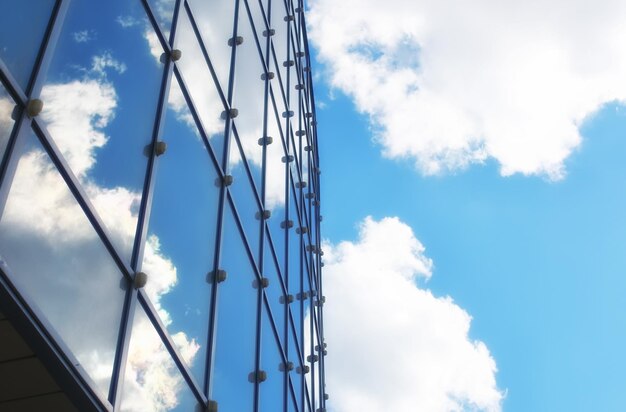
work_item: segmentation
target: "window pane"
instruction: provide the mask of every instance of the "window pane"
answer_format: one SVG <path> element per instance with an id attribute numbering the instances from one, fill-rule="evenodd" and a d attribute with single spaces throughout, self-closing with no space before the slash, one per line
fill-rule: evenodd
<path id="1" fill-rule="evenodd" d="M 31 75 L 55 2 L 54 0 L 42 0 L 40 1 L 2 1 L 2 13 L 0 13 L 0 57 L 6 65 L 15 79 L 25 92 Z"/>
<path id="2" fill-rule="evenodd" d="M 274 412 L 283 410 L 284 377 L 285 375 L 282 355 L 273 331 L 271 321 L 265 306 L 264 306 L 262 322 L 261 359 L 261 368 L 267 373 L 267 379 L 260 386 L 260 406 L 259 408 L 261 412 Z"/>
<path id="3" fill-rule="evenodd" d="M 64 182 L 35 137 L 31 132 L 22 152 L 13 154 L 20 158 L 0 224 L 0 254 L 10 268 L 10 275 L 17 288 L 29 298 L 31 305 L 35 305 L 42 311 L 50 325 L 67 345 L 72 353 L 94 381 L 99 391 L 106 397 L 111 377 L 114 356 L 120 323 L 126 282 Z"/>
<path id="4" fill-rule="evenodd" d="M 240 234 L 229 206 L 227 204 L 224 216 L 222 259 L 221 267 L 228 273 L 226 280 L 218 284 L 218 299 L 215 356 L 214 360 L 212 398 L 218 402 L 220 410 L 229 411 L 251 411 L 253 406 L 253 398 L 254 384 L 249 382 L 249 374 L 255 370 L 256 327 L 257 307 L 259 292 L 253 286 L 256 278 L 243 244 Z"/>
<path id="5" fill-rule="evenodd" d="M 228 90 L 228 85 L 230 68 L 231 48 L 228 43 L 233 33 L 235 1 L 229 0 L 214 0 L 210 1 L 202 0 L 191 0 L 190 2 L 193 13 L 207 51 L 217 74 L 218 80 L 225 95 Z M 240 3 L 240 14 L 244 8 Z"/>
<path id="6" fill-rule="evenodd" d="M 275 324 L 279 331 L 279 335 L 283 343 L 285 342 L 284 335 L 286 312 L 286 308 L 284 304 L 285 296 L 281 279 L 278 274 L 277 268 L 268 242 L 266 242 L 264 249 L 264 260 L 263 264 L 264 268 L 264 275 L 269 281 L 269 286 L 264 289 L 266 295 L 268 300 Z"/>
<path id="7" fill-rule="evenodd" d="M 152 136 L 163 66 L 158 60 L 162 51 L 150 49 L 155 35 L 146 18 L 141 3 L 118 0 L 96 2 L 85 0 L 73 0 L 70 4 L 67 16 L 42 94 L 44 105 L 42 115 L 47 124 L 47 128 L 75 174 L 86 187 L 93 203 L 105 223 L 114 233 L 112 240 L 123 256 L 129 259 L 131 254 L 138 210 L 145 177 L 149 145 Z M 109 197 L 94 197 L 91 189 L 94 185 L 109 193 Z M 124 205 L 112 204 L 115 196 L 126 198 Z"/>
<path id="8" fill-rule="evenodd" d="M 247 240 L 256 261 L 259 259 L 260 231 L 263 220 L 257 199 L 253 191 L 253 187 L 240 154 L 239 148 L 234 138 L 231 138 L 230 165 L 230 173 L 233 177 L 233 184 L 229 186 L 229 190 L 233 198 L 240 219 L 244 229 Z"/>
<path id="9" fill-rule="evenodd" d="M 152 12 L 153 12 L 156 18 L 160 28 L 165 36 L 166 40 L 169 40 L 170 31 L 175 4 L 175 0 L 149 0 L 148 3 L 150 4 Z"/>
<path id="10" fill-rule="evenodd" d="M 261 193 L 261 180 L 262 146 L 258 144 L 258 140 L 264 135 L 264 106 L 265 82 L 261 78 L 263 71 L 262 61 L 253 34 L 247 13 L 241 13 L 246 10 L 241 3 L 242 10 L 239 15 L 238 35 L 244 39 L 242 44 L 237 47 L 233 106 L 237 108 L 239 112 L 238 116 L 235 120 L 236 129 L 255 182 L 258 192 Z"/>
<path id="11" fill-rule="evenodd" d="M 168 411 L 187 412 L 199 410 L 197 401 L 153 326 L 142 307 L 138 305 L 134 316 L 123 385 L 120 409 L 125 412 L 161 412 Z"/>
<path id="12" fill-rule="evenodd" d="M 2 159 L 15 122 L 13 115 L 15 107 L 15 103 L 1 83 L 0 84 L 0 159 Z"/>
<path id="13" fill-rule="evenodd" d="M 224 142 L 223 134 L 224 128 L 224 120 L 220 117 L 224 109 L 208 67 L 206 63 L 188 17 L 187 13 L 182 13 L 177 31 L 177 41 L 184 49 L 182 57 L 177 64 L 187 85 L 196 110 L 202 122 L 204 130 L 210 138 L 210 142 L 220 163 L 222 162 Z M 181 99 L 172 99 L 169 104 L 175 109 L 185 106 Z M 202 87 L 194 87 L 194 85 L 202 85 Z"/>
<path id="14" fill-rule="evenodd" d="M 195 355 L 187 359 L 198 383 L 204 382 L 207 345 L 209 311 L 211 300 L 211 281 L 209 273 L 213 270 L 219 193 L 218 175 L 205 147 L 187 111 L 174 110 L 169 106 L 161 139 L 167 143 L 167 152 L 158 158 L 150 223 L 143 264 L 143 270 L 158 281 L 147 283 L 146 289 L 155 306 L 161 309 L 162 319 L 171 335 L 178 335 L 176 342 L 184 346 L 193 341 L 196 349 Z"/>

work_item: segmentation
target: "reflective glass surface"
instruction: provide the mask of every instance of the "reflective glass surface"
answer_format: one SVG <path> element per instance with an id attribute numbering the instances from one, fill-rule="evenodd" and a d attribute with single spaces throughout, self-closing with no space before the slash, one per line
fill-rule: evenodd
<path id="1" fill-rule="evenodd" d="M 148 2 L 155 17 L 156 18 L 160 28 L 165 36 L 166 40 L 169 39 L 170 32 L 174 10 L 176 0 L 149 0 Z"/>
<path id="2" fill-rule="evenodd" d="M 2 11 L 0 15 L 0 57 L 10 71 L 12 76 L 25 92 L 36 60 L 55 4 L 55 0 L 41 0 L 36 2 L 28 1 L 5 1 L 1 2 Z M 25 20 L 29 24 L 24 24 Z"/>
<path id="3" fill-rule="evenodd" d="M 184 79 L 189 89 L 188 91 L 193 101 L 205 132 L 210 138 L 210 142 L 220 163 L 222 161 L 224 142 L 223 134 L 224 128 L 224 119 L 221 117 L 224 109 L 208 67 L 194 33 L 187 13 L 181 13 L 178 29 L 177 41 L 184 49 L 181 59 L 177 62 L 177 66 L 181 71 Z M 175 109 L 184 106 L 184 102 L 180 100 L 171 100 L 170 105 Z"/>
<path id="4" fill-rule="evenodd" d="M 227 272 L 226 280 L 218 284 L 218 298 L 215 361 L 213 368 L 213 387 L 211 399 L 217 400 L 221 410 L 230 411 L 252 411 L 254 386 L 249 376 L 255 369 L 256 316 L 259 293 L 255 287 L 256 279 L 253 268 L 246 253 L 232 213 L 227 206 L 224 215 L 224 231 L 221 268 Z"/>
<path id="5" fill-rule="evenodd" d="M 106 397 L 110 381 L 120 322 L 126 282 L 63 180 L 31 131 L 17 154 L 19 161 L 3 213 L 0 222 L 0 256 L 9 265 L 11 279 L 30 304 L 39 308 L 46 322 L 59 336 L 94 382 L 98 391 Z"/>
<path id="6" fill-rule="evenodd" d="M 14 117 L 16 113 L 15 108 L 15 103 L 1 83 L 0 84 L 0 159 L 2 159 L 15 122 Z"/>
<path id="7" fill-rule="evenodd" d="M 260 194 L 261 185 L 262 147 L 257 141 L 264 136 L 264 103 L 265 83 L 262 79 L 263 67 L 261 56 L 254 38 L 249 18 L 243 5 L 239 16 L 238 33 L 243 39 L 243 43 L 237 47 L 233 104 L 239 112 L 235 122 L 237 133 L 257 188 Z"/>
<path id="8" fill-rule="evenodd" d="M 189 2 L 192 10 L 204 43 L 208 51 L 209 56 L 216 71 L 219 82 L 225 94 L 227 94 L 230 69 L 231 47 L 228 40 L 233 36 L 235 1 L 229 0 L 214 0 L 210 1 L 200 0 L 190 0 Z M 240 12 L 244 7 L 240 4 Z"/>
<path id="9" fill-rule="evenodd" d="M 191 368 L 198 382 L 203 382 L 207 351 L 208 322 L 211 299 L 211 273 L 213 269 L 220 181 L 204 144 L 192 121 L 188 123 L 189 111 L 174 110 L 171 105 L 167 112 L 161 138 L 167 145 L 167 151 L 157 158 L 154 193 L 148 235 L 145 250 L 142 270 L 150 275 L 150 280 L 146 288 L 153 303 L 159 310 L 162 320 L 172 335 L 176 336 L 180 352 L 190 354 L 185 360 Z M 180 98 L 178 89 L 174 88 L 170 100 Z"/>
<path id="10" fill-rule="evenodd" d="M 244 228 L 246 238 L 254 255 L 255 260 L 259 260 L 260 231 L 263 220 L 263 217 L 249 177 L 245 169 L 245 165 L 240 155 L 240 150 L 234 138 L 231 138 L 231 152 L 230 152 L 231 166 L 230 173 L 233 177 L 233 184 L 229 186 L 229 190 L 234 200 L 242 224 Z"/>
<path id="11" fill-rule="evenodd" d="M 123 385 L 120 411 L 128 412 L 163 412 L 167 411 L 188 412 L 199 410 L 197 401 L 160 338 L 142 307 L 138 305 L 134 316 Z"/>
<path id="12" fill-rule="evenodd" d="M 10 84 L 0 84 L 0 155 L 7 156 L 8 171 L 0 186 L 0 256 L 19 295 L 31 306 L 69 357 L 59 367 L 86 371 L 89 385 L 124 411 L 199 411 L 198 398 L 216 400 L 220 411 L 306 411 L 326 406 L 317 392 L 324 364 L 309 360 L 321 315 L 309 293 L 321 284 L 317 257 L 310 245 L 319 243 L 316 208 L 316 136 L 311 124 L 314 112 L 304 50 L 306 46 L 299 2 L 292 0 L 113 0 L 101 3 L 88 0 L 42 0 L 38 2 L 10 2 L 0 6 L 0 56 Z M 7 89 L 26 93 L 29 81 L 41 86 L 42 113 L 24 122 L 9 157 L 5 148 L 20 113 Z M 126 364 L 114 369 L 115 355 L 127 354 Z M 257 365 L 268 374 L 263 382 L 255 382 Z M 134 277 L 139 292 L 128 289 L 128 275 Z M 42 70 L 33 70 L 40 56 L 46 56 Z M 49 19 L 58 6 L 59 19 Z"/>
<path id="13" fill-rule="evenodd" d="M 283 400 L 284 372 L 283 359 L 280 351 L 279 346 L 272 329 L 272 324 L 265 306 L 262 317 L 261 356 L 261 369 L 265 371 L 267 375 L 267 379 L 260 386 L 260 390 L 259 411 L 273 412 L 283 410 Z"/>
<path id="14" fill-rule="evenodd" d="M 41 94 L 44 105 L 42 116 L 52 137 L 62 152 L 73 172 L 88 189 L 87 191 L 99 214 L 111 231 L 113 240 L 123 256 L 130 260 L 137 217 L 153 130 L 163 66 L 159 61 L 161 50 L 152 48 L 152 40 L 155 35 L 140 3 L 121 0 L 94 2 L 87 0 L 74 0 L 70 4 L 54 58 Z"/>

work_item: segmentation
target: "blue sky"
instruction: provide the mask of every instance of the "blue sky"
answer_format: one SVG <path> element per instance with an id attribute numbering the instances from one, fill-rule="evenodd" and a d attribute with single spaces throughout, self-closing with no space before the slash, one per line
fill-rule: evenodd
<path id="1" fill-rule="evenodd" d="M 623 307 L 626 279 L 623 275 L 626 264 L 626 195 L 625 189 L 626 167 L 622 154 L 626 152 L 626 109 L 616 101 L 610 101 L 575 124 L 582 139 L 562 160 L 563 174 L 556 178 L 548 173 L 525 172 L 502 176 L 505 161 L 491 154 L 479 161 L 433 174 L 425 173 L 411 155 L 385 156 L 384 129 L 394 127 L 360 100 L 356 90 L 331 74 L 328 67 L 342 67 L 324 41 L 325 32 L 319 36 L 317 45 L 327 52 L 317 64 L 316 90 L 323 180 L 324 217 L 323 234 L 334 244 L 346 240 L 359 244 L 359 223 L 369 215 L 376 221 L 394 215 L 409 226 L 426 249 L 425 253 L 434 263 L 432 279 L 416 281 L 420 288 L 429 289 L 437 296 L 449 296 L 473 317 L 468 338 L 484 342 L 497 365 L 497 386 L 504 395 L 501 408 L 506 411 L 618 411 L 626 409 L 626 383 L 621 372 L 626 366 L 626 316 Z M 314 31 L 326 28 L 321 11 L 315 18 Z M 401 99 L 388 104 L 395 108 L 411 103 Z M 419 127 L 407 139 L 420 139 Z M 317 5 L 323 12 L 328 2 L 318 1 Z M 328 373 L 332 380 L 333 363 L 329 362 Z M 334 310 L 329 306 L 327 314 L 330 320 Z M 398 313 L 390 310 L 388 317 Z M 329 276 L 343 276 L 334 272 Z"/>

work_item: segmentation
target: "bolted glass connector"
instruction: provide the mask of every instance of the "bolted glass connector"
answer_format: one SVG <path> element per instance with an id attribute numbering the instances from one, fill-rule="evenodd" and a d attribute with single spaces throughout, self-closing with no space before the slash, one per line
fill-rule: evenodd
<path id="1" fill-rule="evenodd" d="M 329 400 L 329 395 L 328 394 L 324 394 L 324 400 Z"/>
<path id="2" fill-rule="evenodd" d="M 282 296 L 278 299 L 281 304 L 285 304 L 285 303 L 289 304 L 293 302 L 294 300 L 294 296 L 290 294 L 285 297 L 286 296 Z"/>
<path id="3" fill-rule="evenodd" d="M 164 154 L 166 152 L 167 148 L 167 143 L 163 141 L 159 141 L 155 142 L 155 152 L 156 156 L 160 156 Z"/>
<path id="4" fill-rule="evenodd" d="M 284 118 L 288 118 L 294 116 L 294 112 L 291 110 L 287 111 L 286 111 L 282 113 L 282 117 Z"/>
<path id="5" fill-rule="evenodd" d="M 315 250 L 315 246 L 311 245 L 307 245 L 306 247 L 306 251 L 309 252 L 314 252 Z"/>
<path id="6" fill-rule="evenodd" d="M 305 115 L 306 118 L 312 118 L 313 114 L 311 112 L 307 112 Z"/>
<path id="7" fill-rule="evenodd" d="M 261 277 L 260 281 L 256 279 L 252 282 L 253 288 L 258 289 L 260 285 L 261 288 L 267 288 L 269 285 L 269 278 L 264 278 L 266 277 L 262 278 Z"/>
<path id="8" fill-rule="evenodd" d="M 279 366 L 279 370 L 283 372 L 293 370 L 294 366 L 293 362 L 287 361 L 289 362 L 283 363 L 282 362 Z"/>
<path id="9" fill-rule="evenodd" d="M 283 229 L 288 229 L 293 227 L 293 221 L 291 220 L 288 220 L 281 222 L 280 227 Z"/>
<path id="10" fill-rule="evenodd" d="M 311 368 L 307 365 L 305 365 L 301 367 L 299 365 L 296 369 L 296 372 L 299 374 L 305 374 L 309 373 L 310 369 Z"/>
<path id="11" fill-rule="evenodd" d="M 284 17 L 284 20 L 285 22 L 292 21 L 294 20 L 294 16 L 292 15 L 288 15 Z"/>
<path id="12" fill-rule="evenodd" d="M 296 56 L 299 57 L 303 57 L 305 56 L 305 52 L 301 51 L 300 51 L 296 53 Z"/>
<path id="13" fill-rule="evenodd" d="M 136 272 L 134 278 L 133 283 L 133 287 L 134 285 L 135 289 L 140 289 L 144 287 L 147 283 L 148 277 L 146 273 L 142 272 Z"/>
<path id="14" fill-rule="evenodd" d="M 319 219 L 320 222 L 323 221 L 323 215 L 321 215 L 320 214 Z"/>
<path id="15" fill-rule="evenodd" d="M 223 178 L 222 182 L 225 187 L 232 185 L 234 179 L 232 175 L 225 175 Z"/>
<path id="16" fill-rule="evenodd" d="M 285 156 L 281 159 L 283 163 L 289 163 L 295 160 L 293 155 L 287 155 L 289 156 Z"/>
<path id="17" fill-rule="evenodd" d="M 312 149 L 310 145 L 308 145 L 304 147 L 304 150 L 308 152 L 308 151 L 312 151 L 310 150 Z"/>
<path id="18" fill-rule="evenodd" d="M 298 227 L 300 228 L 296 228 L 296 233 L 299 234 L 304 234 L 308 233 L 308 228 L 306 227 Z"/>
<path id="19" fill-rule="evenodd" d="M 311 363 L 313 363 L 319 360 L 319 357 L 316 355 L 310 355 L 307 357 L 307 361 Z"/>
<path id="20" fill-rule="evenodd" d="M 306 193 L 305 196 L 306 199 L 313 199 L 315 197 L 315 193 L 313 192 L 309 192 L 311 193 Z"/>
<path id="21" fill-rule="evenodd" d="M 248 378 L 249 382 L 254 383 L 259 383 L 263 382 L 267 379 L 267 375 L 265 371 L 261 370 L 259 370 L 255 372 L 251 372 L 248 376 Z"/>
<path id="22" fill-rule="evenodd" d="M 26 110 L 28 117 L 33 118 L 39 115 L 41 112 L 43 108 L 43 101 L 39 99 L 32 99 L 28 101 L 26 106 Z"/>
<path id="23" fill-rule="evenodd" d="M 315 200 L 312 201 L 312 206 L 319 206 L 319 201 Z"/>
<path id="24" fill-rule="evenodd" d="M 297 13 L 301 13 L 303 11 L 301 7 L 297 7 L 296 9 L 295 7 L 295 12 Z"/>
<path id="25" fill-rule="evenodd" d="M 303 292 L 301 293 L 297 293 L 296 295 L 296 299 L 299 300 L 306 300 L 308 298 L 308 294 L 307 292 Z"/>
<path id="26" fill-rule="evenodd" d="M 270 136 L 266 136 L 264 137 L 263 137 L 258 140 L 258 144 L 262 146 L 264 145 L 268 145 L 272 143 L 273 143 L 273 138 Z"/>
<path id="27" fill-rule="evenodd" d="M 275 33 L 275 29 L 270 29 L 268 30 L 264 30 L 262 34 L 263 34 L 264 37 L 273 36 Z"/>
<path id="28" fill-rule="evenodd" d="M 228 45 L 232 47 L 233 46 L 237 46 L 242 44 L 244 40 L 242 36 L 237 36 L 233 38 L 230 38 L 228 41 Z"/>
<path id="29" fill-rule="evenodd" d="M 328 353 L 327 350 L 324 350 L 322 353 L 323 356 L 327 356 Z"/>
<path id="30" fill-rule="evenodd" d="M 304 85 L 300 84 L 296 84 L 295 87 L 296 90 L 302 90 L 304 89 Z"/>
<path id="31" fill-rule="evenodd" d="M 221 114 L 221 118 L 224 120 L 228 118 L 234 119 L 235 118 L 238 116 L 238 109 L 234 108 L 232 108 L 227 111 L 223 111 Z"/>
<path id="32" fill-rule="evenodd" d="M 320 264 L 321 267 L 324 267 L 325 265 L 324 261 L 323 263 L 322 261 Z"/>
<path id="33" fill-rule="evenodd" d="M 269 72 L 261 74 L 261 80 L 270 80 L 274 78 L 275 76 L 276 75 L 272 72 Z"/>
<path id="34" fill-rule="evenodd" d="M 210 284 L 215 282 L 219 283 L 224 282 L 227 278 L 227 272 L 224 270 L 219 269 L 216 271 L 211 271 L 207 276 L 207 280 Z"/>
<path id="35" fill-rule="evenodd" d="M 292 60 L 286 60 L 288 61 L 284 61 L 283 64 L 284 67 L 290 67 L 294 65 L 296 63 Z"/>
<path id="36" fill-rule="evenodd" d="M 311 120 L 311 125 L 314 126 L 318 125 L 317 124 L 317 121 L 313 120 L 312 122 Z"/>
<path id="37" fill-rule="evenodd" d="M 181 59 L 182 55 L 182 51 L 178 49 L 172 49 L 170 53 L 170 59 L 175 62 Z"/>
<path id="38" fill-rule="evenodd" d="M 321 407 L 317 409 L 316 412 L 326 412 L 326 408 L 325 407 Z"/>
<path id="39" fill-rule="evenodd" d="M 303 130 L 299 130 L 295 132 L 296 136 L 303 136 L 307 133 Z"/>
<path id="40" fill-rule="evenodd" d="M 271 216 L 271 210 L 264 210 L 262 213 L 262 218 L 265 219 L 269 219 Z"/>
<path id="41" fill-rule="evenodd" d="M 307 182 L 306 181 L 302 181 L 300 182 L 296 182 L 296 188 L 297 188 L 301 189 L 306 187 L 307 186 Z"/>
<path id="42" fill-rule="evenodd" d="M 310 67 L 304 67 L 303 70 L 305 72 L 309 72 L 310 71 Z"/>
<path id="43" fill-rule="evenodd" d="M 207 404 L 207 408 L 206 411 L 209 412 L 218 412 L 218 404 L 217 402 L 213 400 L 209 400 Z"/>

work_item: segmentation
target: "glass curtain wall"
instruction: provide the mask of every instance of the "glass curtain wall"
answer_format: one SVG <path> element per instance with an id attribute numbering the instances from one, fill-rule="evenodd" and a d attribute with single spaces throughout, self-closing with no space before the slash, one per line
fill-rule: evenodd
<path id="1" fill-rule="evenodd" d="M 323 308 L 320 235 L 320 180 L 314 100 L 303 0 L 40 0 L 2 2 L 0 23 L 0 287 L 11 290 L 20 304 L 62 351 L 68 366 L 91 392 L 94 409 L 122 411 L 325 411 Z"/>

